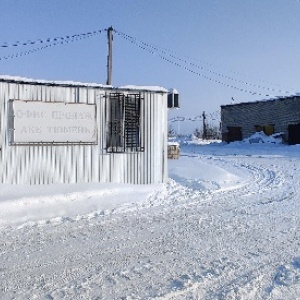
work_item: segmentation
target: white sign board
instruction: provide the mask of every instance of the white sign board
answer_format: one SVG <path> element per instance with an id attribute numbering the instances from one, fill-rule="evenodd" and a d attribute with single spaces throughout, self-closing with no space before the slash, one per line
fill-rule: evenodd
<path id="1" fill-rule="evenodd" d="M 12 104 L 13 112 L 13 142 L 16 143 L 97 143 L 96 113 L 96 105 L 80 104 L 68 104 L 51 102 L 26 101 L 14 100 Z"/>

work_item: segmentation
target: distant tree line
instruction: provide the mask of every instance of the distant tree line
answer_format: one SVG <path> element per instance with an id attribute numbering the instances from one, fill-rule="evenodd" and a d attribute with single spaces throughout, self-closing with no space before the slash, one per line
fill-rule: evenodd
<path id="1" fill-rule="evenodd" d="M 198 128 L 198 127 L 191 133 L 196 137 L 194 138 L 207 140 L 216 139 L 221 139 L 221 132 L 219 127 L 215 125 L 206 125 L 205 130 L 202 129 L 204 128 Z M 171 126 L 169 126 L 168 132 L 168 136 L 169 138 L 174 137 L 179 137 L 183 135 L 179 133 Z"/>
<path id="2" fill-rule="evenodd" d="M 193 133 L 196 138 L 206 140 L 217 139 L 221 139 L 221 134 L 220 129 L 218 126 L 210 125 L 206 125 L 206 126 L 203 131 L 203 128 L 199 129 L 200 128 L 196 128 Z"/>

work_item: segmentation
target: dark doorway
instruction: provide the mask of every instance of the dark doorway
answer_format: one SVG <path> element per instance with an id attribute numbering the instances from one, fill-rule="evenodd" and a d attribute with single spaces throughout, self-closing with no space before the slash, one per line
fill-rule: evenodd
<path id="1" fill-rule="evenodd" d="M 291 145 L 300 144 L 300 123 L 298 124 L 292 124 L 288 125 L 288 143 Z"/>
<path id="2" fill-rule="evenodd" d="M 242 140 L 242 128 L 240 127 L 227 127 L 228 131 L 226 138 L 226 140 L 224 141 L 229 142 L 238 141 Z"/>

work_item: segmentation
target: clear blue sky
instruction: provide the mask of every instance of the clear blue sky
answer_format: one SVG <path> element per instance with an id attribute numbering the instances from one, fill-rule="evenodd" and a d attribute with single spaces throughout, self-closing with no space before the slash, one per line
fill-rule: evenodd
<path id="1" fill-rule="evenodd" d="M 107 28 L 111 26 L 117 30 L 139 39 L 151 45 L 174 51 L 182 59 L 177 63 L 184 64 L 182 58 L 190 63 L 184 66 L 194 73 L 161 59 L 158 53 L 154 55 L 132 44 L 114 33 L 113 85 L 118 86 L 130 84 L 137 85 L 159 85 L 167 88 L 174 87 L 179 91 L 181 98 L 181 109 L 169 113 L 170 118 L 177 116 L 192 117 L 201 115 L 203 111 L 211 113 L 220 109 L 220 105 L 230 104 L 233 96 L 235 103 L 265 99 L 265 95 L 280 95 L 282 90 L 293 93 L 300 91 L 300 2 L 295 0 L 149 0 L 80 0 L 2 0 L 0 4 L 1 24 L 0 44 L 50 38 L 83 33 Z M 0 60 L 0 73 L 4 75 L 20 76 L 39 79 L 106 83 L 107 38 L 105 32 L 98 35 L 72 43 L 52 47 L 27 55 L 11 59 Z M 0 48 L 0 58 L 43 46 L 39 44 L 28 47 Z M 181 124 L 182 129 L 196 127 L 197 123 L 186 121 Z M 175 62 L 174 55 L 167 58 Z M 248 91 L 243 93 L 240 89 Z"/>

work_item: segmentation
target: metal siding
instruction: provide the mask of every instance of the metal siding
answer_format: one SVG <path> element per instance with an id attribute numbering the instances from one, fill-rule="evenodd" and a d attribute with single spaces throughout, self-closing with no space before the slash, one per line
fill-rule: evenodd
<path id="1" fill-rule="evenodd" d="M 153 135 L 152 139 L 154 140 L 155 146 L 161 148 L 159 149 L 163 149 L 162 146 L 161 140 L 159 134 L 160 133 L 162 129 L 161 116 L 161 111 L 162 111 L 157 103 L 157 99 L 155 99 L 154 104 L 153 112 L 154 116 L 153 123 Z M 152 148 L 152 153 L 153 161 L 152 159 L 153 164 L 151 166 L 152 169 L 154 174 L 153 174 L 155 182 L 161 181 L 161 174 L 158 174 L 158 172 L 157 168 L 160 164 L 162 167 L 162 163 L 161 158 L 162 160 L 161 154 L 157 152 Z"/>
<path id="2" fill-rule="evenodd" d="M 167 102 L 162 99 L 161 98 L 161 103 L 163 114 L 163 118 L 162 122 L 164 127 L 163 128 L 163 132 L 161 138 L 162 138 L 163 150 L 162 156 L 163 158 L 162 174 L 162 178 L 161 182 L 166 182 L 168 178 L 168 165 L 167 152 L 168 130 L 168 121 L 167 106 Z"/>
<path id="3" fill-rule="evenodd" d="M 153 100 L 147 98 L 147 100 L 145 103 L 145 108 L 146 106 L 145 113 L 145 119 L 147 126 L 145 132 L 147 133 L 146 136 L 146 140 L 147 142 L 145 146 L 145 150 L 147 158 L 147 160 L 144 165 L 148 168 L 144 171 L 147 173 L 147 182 L 150 182 L 152 177 L 152 164 L 153 158 L 151 155 L 151 150 L 150 152 L 151 146 L 151 138 L 153 130 L 153 125 L 152 125 L 154 117 L 153 116 L 153 110 L 152 108 Z M 149 113 L 149 117 L 146 113 L 147 110 Z"/>
<path id="4" fill-rule="evenodd" d="M 141 117 L 141 123 L 144 139 L 145 151 L 141 152 L 110 154 L 105 153 L 106 117 L 106 106 L 105 89 L 101 88 L 54 86 L 49 86 L 41 84 L 33 84 L 0 82 L 0 183 L 27 184 L 41 184 L 87 182 L 116 182 L 140 184 L 155 183 L 165 181 L 167 173 L 166 169 L 167 117 L 167 97 L 166 93 L 148 92 L 141 92 L 144 99 Z M 10 146 L 8 138 L 8 102 L 11 99 L 30 100 L 48 102 L 82 103 L 97 104 L 98 145 L 36 145 Z M 123 92 L 119 88 L 116 92 Z"/>

